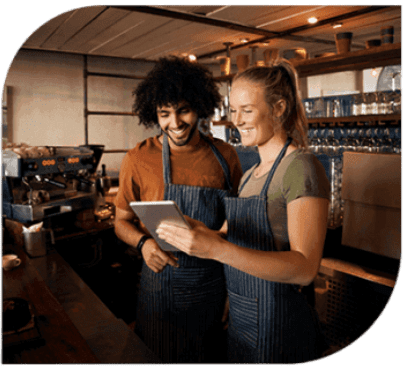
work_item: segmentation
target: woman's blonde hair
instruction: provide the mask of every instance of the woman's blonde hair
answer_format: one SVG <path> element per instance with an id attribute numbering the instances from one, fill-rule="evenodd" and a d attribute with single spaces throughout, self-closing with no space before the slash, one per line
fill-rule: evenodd
<path id="1" fill-rule="evenodd" d="M 248 68 L 244 71 L 239 73 L 233 78 L 233 82 L 241 79 L 260 84 L 264 87 L 266 100 L 271 110 L 280 99 L 284 100 L 286 104 L 286 108 L 280 120 L 281 128 L 274 128 L 275 131 L 281 129 L 285 131 L 288 136 L 292 138 L 294 144 L 299 147 L 303 148 L 307 148 L 308 144 L 307 134 L 308 130 L 308 123 L 300 96 L 298 84 L 298 76 L 296 70 L 290 62 L 284 59 L 278 59 L 270 66 L 266 67 L 260 66 Z"/>

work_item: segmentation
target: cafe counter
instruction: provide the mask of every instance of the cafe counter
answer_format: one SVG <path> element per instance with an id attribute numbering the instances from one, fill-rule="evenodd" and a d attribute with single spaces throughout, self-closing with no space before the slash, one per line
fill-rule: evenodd
<path id="1" fill-rule="evenodd" d="M 14 245 L 5 245 L 3 249 L 3 254 L 14 253 L 18 255 L 22 262 L 19 266 L 9 271 L 3 270 L 3 299 L 19 297 L 29 302 L 33 316 L 32 328 L 18 334 L 3 334 L 3 364 L 49 364 L 78 363 L 82 364 L 93 363 L 159 363 L 160 361 L 144 344 L 122 319 L 117 318 L 94 293 L 69 265 L 56 251 L 52 251 L 43 257 L 29 258 L 22 248 Z"/>

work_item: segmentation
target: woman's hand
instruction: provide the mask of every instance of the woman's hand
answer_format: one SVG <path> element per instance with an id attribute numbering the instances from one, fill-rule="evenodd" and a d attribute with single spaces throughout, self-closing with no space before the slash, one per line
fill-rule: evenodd
<path id="1" fill-rule="evenodd" d="M 156 273 L 161 273 L 168 264 L 174 267 L 179 267 L 178 258 L 174 256 L 171 252 L 166 252 L 160 249 L 156 242 L 152 239 L 148 239 L 144 244 L 142 250 L 142 254 L 144 259 L 147 266 Z"/>
<path id="2" fill-rule="evenodd" d="M 182 228 L 165 222 L 160 224 L 156 231 L 160 239 L 164 240 L 175 247 L 191 256 L 207 259 L 214 259 L 218 249 L 223 241 L 218 232 L 209 229 L 201 222 L 187 218 L 187 221 L 191 224 L 191 229 Z"/>

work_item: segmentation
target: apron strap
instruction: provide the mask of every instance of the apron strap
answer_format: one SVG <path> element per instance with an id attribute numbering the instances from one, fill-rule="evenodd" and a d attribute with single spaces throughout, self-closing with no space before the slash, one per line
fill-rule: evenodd
<path id="1" fill-rule="evenodd" d="M 168 141 L 168 137 L 164 132 L 163 139 L 163 149 L 162 153 L 163 169 L 163 176 L 165 184 L 172 184 L 171 173 L 170 151 Z M 219 162 L 223 170 L 228 191 L 232 189 L 230 171 L 227 163 L 223 156 L 217 148 L 211 141 L 210 139 L 201 133 L 199 134 L 209 145 L 215 156 Z"/>
<path id="2" fill-rule="evenodd" d="M 288 138 L 284 146 L 278 155 L 273 165 L 269 174 L 262 190 L 261 189 L 260 197 L 262 197 L 266 198 L 267 192 L 270 184 L 272 180 L 274 174 L 277 168 L 284 156 L 286 152 L 288 147 L 292 141 L 292 138 L 288 137 Z"/>
<path id="3" fill-rule="evenodd" d="M 292 141 L 292 140 L 289 136 L 287 140 L 287 141 L 281 151 L 278 155 L 273 165 L 269 174 L 262 190 L 261 189 L 260 197 L 266 196 L 269 185 L 272 179 L 276 169 L 284 156 L 288 147 Z M 248 181 L 251 177 L 255 168 L 259 166 L 259 162 L 251 171 L 250 173 L 240 187 L 238 193 L 240 193 Z"/>

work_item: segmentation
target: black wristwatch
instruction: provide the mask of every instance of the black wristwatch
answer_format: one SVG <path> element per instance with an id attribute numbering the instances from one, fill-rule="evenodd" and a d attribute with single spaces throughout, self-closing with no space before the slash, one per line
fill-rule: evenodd
<path id="1" fill-rule="evenodd" d="M 146 241 L 152 237 L 145 235 L 143 235 L 139 241 L 136 248 L 137 248 L 138 251 L 141 252 L 143 246 Z"/>

